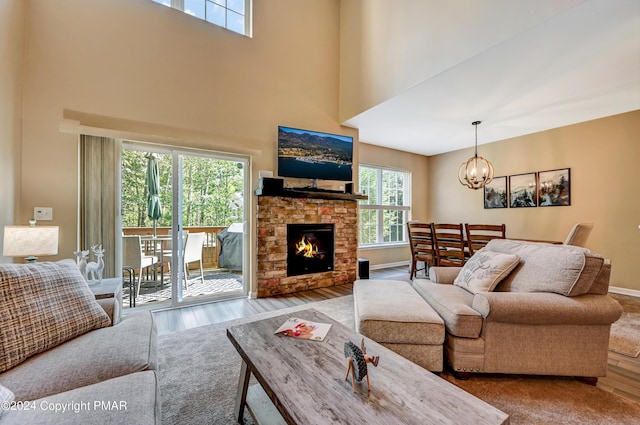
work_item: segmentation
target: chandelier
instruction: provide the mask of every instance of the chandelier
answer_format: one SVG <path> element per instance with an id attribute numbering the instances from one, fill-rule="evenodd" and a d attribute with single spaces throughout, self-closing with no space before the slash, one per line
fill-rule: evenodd
<path id="1" fill-rule="evenodd" d="M 475 126 L 475 155 L 461 165 L 459 169 L 458 176 L 459 182 L 463 185 L 475 190 L 482 188 L 493 180 L 494 174 L 494 169 L 492 164 L 486 159 L 478 155 L 477 150 L 477 127 L 482 121 L 475 121 L 471 124 Z"/>

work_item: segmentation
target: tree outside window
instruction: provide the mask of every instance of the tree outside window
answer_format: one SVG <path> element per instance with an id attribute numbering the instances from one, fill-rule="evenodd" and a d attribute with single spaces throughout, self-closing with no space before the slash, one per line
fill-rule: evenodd
<path id="1" fill-rule="evenodd" d="M 360 201 L 359 210 L 359 242 L 360 246 L 402 243 L 407 241 L 406 231 L 405 227 L 410 209 L 410 175 L 408 171 L 388 169 L 369 165 L 359 165 L 359 179 L 360 191 L 367 195 L 369 199 Z"/>
<path id="2" fill-rule="evenodd" d="M 244 171 L 241 163 L 231 161 L 195 156 L 185 156 L 183 163 L 183 177 L 182 181 L 183 193 L 183 225 L 196 227 L 205 226 L 228 226 L 234 223 L 243 221 L 243 194 Z M 145 156 L 147 152 L 123 149 L 122 154 L 122 227 L 149 227 L 153 224 L 147 216 L 147 192 L 145 181 L 147 161 Z M 162 216 L 156 224 L 161 227 L 170 227 L 172 223 L 172 155 L 158 153 L 158 165 L 160 180 L 160 197 L 162 208 Z"/>

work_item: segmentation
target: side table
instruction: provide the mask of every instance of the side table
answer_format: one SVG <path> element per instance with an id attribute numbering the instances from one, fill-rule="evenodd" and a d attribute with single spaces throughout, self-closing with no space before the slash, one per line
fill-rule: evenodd
<path id="1" fill-rule="evenodd" d="M 123 302 L 122 285 L 122 278 L 108 278 L 99 283 L 93 283 L 93 281 L 89 281 L 89 287 L 94 295 L 98 303 L 102 306 L 112 319 L 114 325 L 120 322 L 122 315 Z"/>

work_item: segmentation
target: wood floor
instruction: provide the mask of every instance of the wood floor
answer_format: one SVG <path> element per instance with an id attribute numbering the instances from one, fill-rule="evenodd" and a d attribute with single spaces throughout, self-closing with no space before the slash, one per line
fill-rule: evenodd
<path id="1" fill-rule="evenodd" d="M 351 284 L 308 291 L 284 296 L 256 299 L 240 298 L 186 307 L 178 309 L 158 311 L 154 312 L 159 335 L 248 316 L 264 312 L 276 310 L 351 294 L 353 289 Z M 609 351 L 609 364 L 607 376 L 603 378 L 599 378 L 597 386 L 603 390 L 611 392 L 640 403 L 640 358 L 632 358 Z M 372 279 L 382 279 L 409 280 L 407 267 L 396 267 L 380 270 L 372 270 L 370 274 Z"/>

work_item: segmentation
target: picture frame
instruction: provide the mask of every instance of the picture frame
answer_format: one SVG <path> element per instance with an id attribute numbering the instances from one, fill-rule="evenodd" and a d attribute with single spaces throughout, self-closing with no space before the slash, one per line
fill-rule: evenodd
<path id="1" fill-rule="evenodd" d="M 508 208 L 507 176 L 505 176 L 493 177 L 495 178 L 490 183 L 484 186 L 484 197 L 483 201 L 484 205 L 484 209 Z"/>
<path id="2" fill-rule="evenodd" d="M 543 171 L 538 172 L 538 188 L 537 193 L 538 205 L 542 207 L 551 206 L 567 206 L 571 205 L 570 188 L 570 168 L 559 169 Z"/>
<path id="3" fill-rule="evenodd" d="M 534 173 L 528 173 L 509 176 L 509 204 L 510 208 L 522 208 L 537 207 L 537 174 L 533 172 Z"/>

